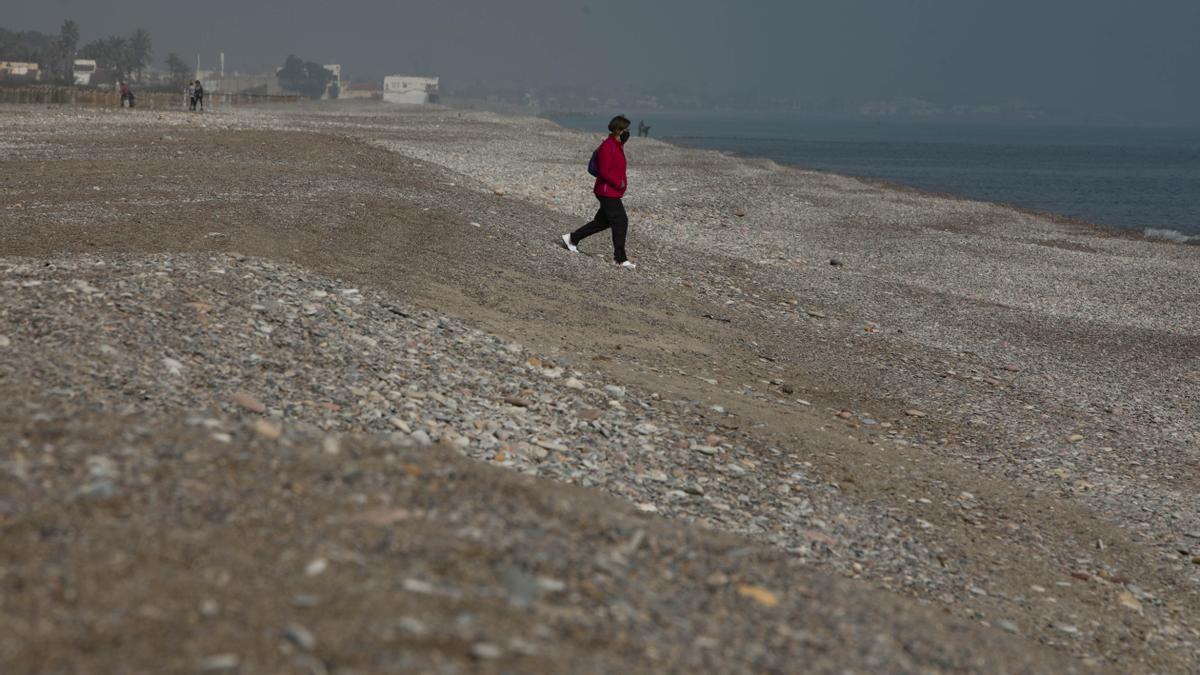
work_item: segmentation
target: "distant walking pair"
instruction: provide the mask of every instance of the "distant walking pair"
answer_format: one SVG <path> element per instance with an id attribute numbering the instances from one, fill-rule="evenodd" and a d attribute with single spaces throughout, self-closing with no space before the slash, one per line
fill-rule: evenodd
<path id="1" fill-rule="evenodd" d="M 188 84 L 186 95 L 189 110 L 194 111 L 198 110 L 204 111 L 204 90 L 199 80 L 194 80 Z"/>
<path id="2" fill-rule="evenodd" d="M 625 249 L 628 220 L 622 201 L 627 187 L 626 166 L 624 147 L 630 136 L 630 120 L 620 115 L 611 120 L 608 126 L 609 135 L 596 150 L 588 167 L 588 172 L 595 176 L 594 193 L 600 204 L 599 209 L 592 221 L 571 233 L 562 235 L 561 239 L 565 248 L 572 253 L 578 252 L 577 245 L 587 237 L 607 229 L 612 229 L 614 260 L 618 267 L 626 269 L 636 269 L 636 264 L 628 259 Z"/>

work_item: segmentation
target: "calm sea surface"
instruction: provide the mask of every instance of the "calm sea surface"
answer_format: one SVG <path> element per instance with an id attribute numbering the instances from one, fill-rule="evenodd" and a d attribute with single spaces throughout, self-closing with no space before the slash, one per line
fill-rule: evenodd
<path id="1" fill-rule="evenodd" d="M 652 127 L 650 136 L 680 145 L 768 158 L 783 164 L 884 180 L 937 192 L 1011 204 L 1106 225 L 1146 231 L 1151 234 L 1200 243 L 1200 129 L 1158 129 L 1008 125 L 803 121 L 779 116 L 661 115 L 630 115 L 636 128 L 639 118 Z M 552 118 L 564 127 L 604 132 L 608 118 L 575 116 Z"/>

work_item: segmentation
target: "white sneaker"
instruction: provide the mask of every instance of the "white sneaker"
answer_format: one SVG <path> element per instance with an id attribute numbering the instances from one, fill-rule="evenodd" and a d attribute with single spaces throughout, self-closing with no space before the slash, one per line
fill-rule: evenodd
<path id="1" fill-rule="evenodd" d="M 573 253 L 577 253 L 578 249 L 576 245 L 571 243 L 570 238 L 570 233 L 562 235 L 561 239 L 565 248 L 569 251 Z"/>
<path id="2" fill-rule="evenodd" d="M 637 268 L 637 265 L 631 261 L 627 260 L 620 263 L 616 263 L 618 267 L 632 270 Z"/>

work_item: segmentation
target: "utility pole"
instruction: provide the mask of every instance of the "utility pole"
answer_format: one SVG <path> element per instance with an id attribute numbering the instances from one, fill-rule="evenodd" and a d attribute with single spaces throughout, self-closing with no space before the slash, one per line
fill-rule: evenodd
<path id="1" fill-rule="evenodd" d="M 220 77 L 223 79 L 225 75 L 225 56 L 224 52 L 220 52 Z"/>

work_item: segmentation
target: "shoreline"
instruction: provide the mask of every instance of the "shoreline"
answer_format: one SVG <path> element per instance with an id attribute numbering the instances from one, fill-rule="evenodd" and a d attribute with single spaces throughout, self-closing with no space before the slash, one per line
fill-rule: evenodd
<path id="1" fill-rule="evenodd" d="M 915 186 L 880 177 L 855 175 L 827 169 L 783 162 L 764 156 L 716 149 L 676 142 L 669 137 L 656 137 L 654 140 L 685 149 L 717 152 L 748 160 L 771 161 L 780 166 L 802 171 L 832 175 L 854 180 L 885 189 L 943 199 L 982 203 L 1009 209 L 1029 215 L 1054 221 L 1062 224 L 1088 228 L 1096 231 L 1099 236 L 1120 237 L 1159 243 L 1167 243 L 1191 246 L 1200 245 L 1200 234 L 1190 234 L 1172 228 L 1148 226 L 1126 227 L 1104 224 L 1055 212 L 1023 206 L 1010 202 L 980 198 Z M 562 125 L 552 116 L 539 115 L 535 118 L 549 121 L 565 129 L 589 133 L 583 130 Z M 973 123 L 960 123 L 969 127 Z M 1178 127 L 1189 131 L 1191 127 Z M 510 111 L 506 114 L 520 116 Z"/>

